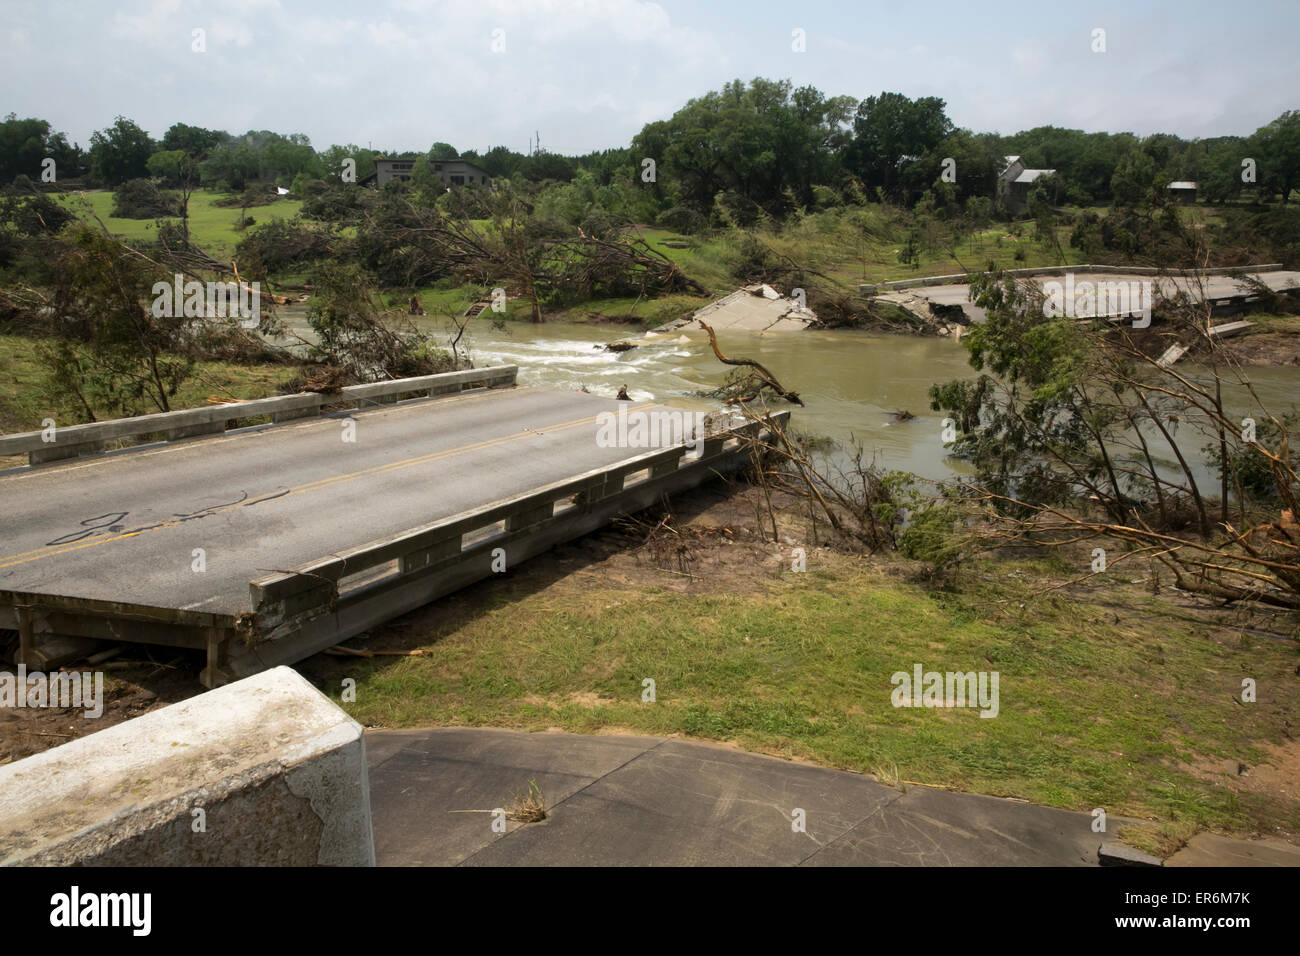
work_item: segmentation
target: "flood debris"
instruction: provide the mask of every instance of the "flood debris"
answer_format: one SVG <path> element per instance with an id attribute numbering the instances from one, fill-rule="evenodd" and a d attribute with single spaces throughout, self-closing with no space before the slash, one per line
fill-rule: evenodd
<path id="1" fill-rule="evenodd" d="M 754 360 L 742 358 L 728 358 L 722 354 L 717 343 L 715 330 L 708 324 L 699 319 L 699 324 L 708 334 L 710 345 L 717 359 L 725 365 L 749 367 L 752 371 L 738 389 L 744 394 L 733 396 L 727 399 L 727 404 L 742 404 L 754 401 L 765 387 L 785 399 L 800 406 L 806 405 L 796 393 L 785 389 L 765 367 Z"/>
<path id="2" fill-rule="evenodd" d="M 679 330 L 707 318 L 712 326 L 721 331 L 748 331 L 758 333 L 778 331 L 800 331 L 817 322 L 817 315 L 806 306 L 803 296 L 794 297 L 783 295 L 772 286 L 763 282 L 746 286 L 703 307 L 689 316 L 678 319 L 654 330 L 659 333 Z"/>
<path id="3" fill-rule="evenodd" d="M 1254 323 L 1242 320 L 1208 327 L 1208 337 L 1212 339 L 1217 338 L 1225 338 L 1240 334 L 1252 328 Z M 1156 361 L 1156 365 L 1160 368 L 1167 368 L 1171 366 L 1184 356 L 1191 349 L 1193 345 L 1176 342 L 1168 347 Z"/>

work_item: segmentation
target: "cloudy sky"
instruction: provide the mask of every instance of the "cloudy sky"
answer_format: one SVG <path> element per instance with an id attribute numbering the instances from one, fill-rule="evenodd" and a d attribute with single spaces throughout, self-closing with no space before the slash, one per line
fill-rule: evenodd
<path id="1" fill-rule="evenodd" d="M 1250 133 L 1287 109 L 1300 108 L 1300 75 L 1295 48 L 1300 9 L 1295 0 L 1063 3 L 896 2 L 792 0 L 316 0 L 0 0 L 0 112 L 42 117 L 85 146 L 92 131 L 125 114 L 158 138 L 173 121 L 237 132 L 254 129 L 307 133 L 319 149 L 334 143 L 370 144 L 383 150 L 426 149 L 435 140 L 478 151 L 500 143 L 524 151 L 535 129 L 548 150 L 570 153 L 625 145 L 644 123 L 669 116 L 687 100 L 735 78 L 778 77 L 859 98 L 886 90 L 943 97 L 958 126 L 1006 133 L 1048 123 L 1091 130 L 1176 133 L 1187 137 Z M 1096 30 L 1104 30 L 1105 52 L 1093 52 Z"/>

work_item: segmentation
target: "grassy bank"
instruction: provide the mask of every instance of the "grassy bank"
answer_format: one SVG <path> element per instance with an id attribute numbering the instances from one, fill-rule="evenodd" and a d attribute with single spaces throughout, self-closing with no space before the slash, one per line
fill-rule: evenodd
<path id="1" fill-rule="evenodd" d="M 240 207 L 218 206 L 216 200 L 227 198 L 229 194 L 201 188 L 191 195 L 188 208 L 191 239 L 204 251 L 218 259 L 229 260 L 245 233 L 237 227 L 241 212 Z M 128 240 L 152 241 L 155 237 L 156 228 L 154 219 L 131 219 L 112 217 L 113 195 L 110 190 L 95 190 L 78 193 L 56 194 L 74 214 L 89 220 L 91 211 L 102 221 L 112 234 Z M 300 212 L 302 201 L 280 197 L 268 205 L 247 207 L 246 214 L 259 224 L 275 219 L 291 219 Z M 178 218 L 170 221 L 180 223 Z"/>
<path id="2" fill-rule="evenodd" d="M 46 386 L 45 372 L 38 359 L 39 341 L 26 337 L 0 334 L 0 433 L 37 430 L 45 417 L 52 416 L 61 422 L 71 423 L 82 420 L 77 409 L 66 397 L 52 394 Z M 208 399 L 225 400 L 261 398 L 277 394 L 281 384 L 293 376 L 294 369 L 280 365 L 241 365 L 225 362 L 206 361 L 196 363 L 191 375 L 181 386 L 171 401 L 173 410 L 208 405 Z"/>
<path id="3" fill-rule="evenodd" d="M 998 224 L 976 231 L 951 246 L 936 238 L 933 244 L 920 243 L 915 264 L 903 264 L 899 258 L 907 233 L 879 210 L 868 207 L 858 213 L 870 224 L 869 234 L 857 225 L 847 210 L 813 215 L 779 229 L 755 229 L 754 236 L 773 253 L 823 274 L 844 291 L 855 291 L 858 284 L 982 270 L 992 261 L 1001 269 L 1062 264 L 1056 251 L 1033 240 L 1033 223 Z M 742 254 L 738 234 L 728 233 L 700 238 L 679 236 L 660 228 L 642 227 L 638 231 L 650 244 L 680 265 L 685 272 L 712 289 L 726 289 L 735 284 L 726 265 Z M 1083 262 L 1082 253 L 1068 246 L 1069 228 L 1059 227 L 1056 234 L 1069 263 Z"/>
<path id="4" fill-rule="evenodd" d="M 527 574 L 489 582 L 379 629 L 356 647 L 419 650 L 416 657 L 313 658 L 307 672 L 357 719 L 370 726 L 466 725 L 687 736 L 876 775 L 886 781 L 911 781 L 1024 799 L 1047 805 L 1153 819 L 1162 835 L 1202 829 L 1300 832 L 1300 803 L 1242 790 L 1224 769 L 1267 762 L 1300 716 L 1294 642 L 1253 636 L 1187 606 L 1178 593 L 1115 577 L 1086 592 L 1039 592 L 1076 572 L 1043 559 L 986 563 L 972 568 L 952 590 L 918 584 L 907 561 L 811 550 L 806 574 L 791 571 L 790 549 L 757 539 L 752 511 L 737 499 L 702 514 L 682 533 L 689 559 L 657 562 L 610 532 L 533 562 Z M 974 709 L 897 709 L 891 704 L 892 674 L 924 670 L 1000 672 L 1000 713 L 986 720 Z M 1243 675 L 1258 681 L 1260 703 L 1246 706 L 1238 700 Z M 357 680 L 356 703 L 340 701 L 343 677 Z M 655 682 L 656 702 L 641 700 L 647 677 Z"/>

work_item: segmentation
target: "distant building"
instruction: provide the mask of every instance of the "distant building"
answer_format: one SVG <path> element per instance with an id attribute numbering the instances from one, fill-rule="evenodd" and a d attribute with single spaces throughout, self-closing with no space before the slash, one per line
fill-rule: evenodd
<path id="1" fill-rule="evenodd" d="M 997 189 L 999 202 L 1011 211 L 1019 211 L 1025 207 L 1031 186 L 1039 177 L 1055 173 L 1055 169 L 1028 169 L 1020 156 L 1005 156 L 1006 166 L 998 179 Z"/>
<path id="2" fill-rule="evenodd" d="M 448 186 L 475 185 L 489 185 L 491 178 L 487 171 L 471 162 L 457 159 L 428 161 L 431 168 Z M 413 174 L 416 162 L 414 159 L 404 160 L 376 159 L 376 171 L 361 180 L 362 184 L 373 184 L 381 187 L 394 179 L 409 180 Z"/>
<path id="3" fill-rule="evenodd" d="M 1194 181 L 1177 181 L 1169 183 L 1167 187 L 1171 192 L 1176 201 L 1183 204 L 1191 204 L 1195 203 L 1198 189 L 1198 183 Z"/>
<path id="4" fill-rule="evenodd" d="M 445 184 L 452 186 L 463 185 L 489 185 L 491 176 L 483 168 L 469 162 L 457 159 L 433 161 L 430 164 L 434 172 L 440 176 Z"/>

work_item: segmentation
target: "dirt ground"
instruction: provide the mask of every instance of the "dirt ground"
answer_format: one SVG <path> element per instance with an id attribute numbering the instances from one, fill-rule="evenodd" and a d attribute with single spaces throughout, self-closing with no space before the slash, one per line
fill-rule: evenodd
<path id="1" fill-rule="evenodd" d="M 23 758 L 112 726 L 123 721 L 192 696 L 204 690 L 196 676 L 203 662 L 197 658 L 191 662 L 172 654 L 168 656 L 169 664 L 152 661 L 139 649 L 128 649 L 135 660 L 115 660 L 99 666 L 104 672 L 104 707 L 102 715 L 96 718 L 88 718 L 83 709 L 31 708 L 0 708 L 0 765 Z M 6 662 L 2 667 L 12 673 L 12 665 Z"/>
<path id="2" fill-rule="evenodd" d="M 1279 367 L 1300 365 L 1300 335 L 1280 332 L 1257 332 L 1239 338 L 1226 340 L 1221 347 L 1227 355 L 1244 367 Z"/>

